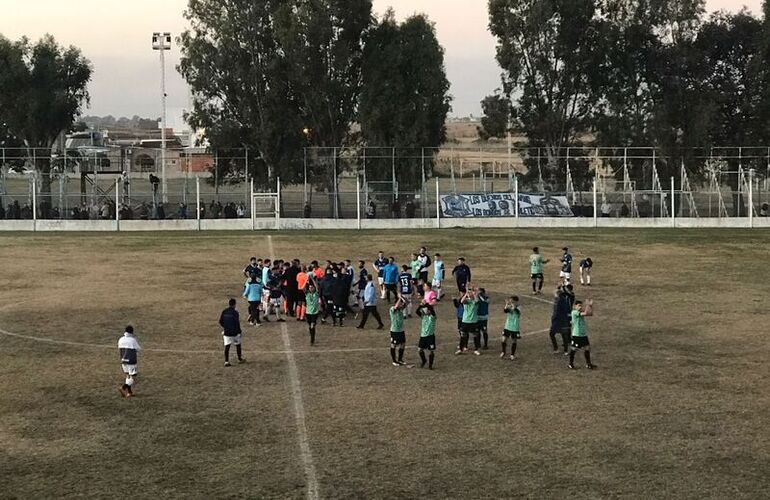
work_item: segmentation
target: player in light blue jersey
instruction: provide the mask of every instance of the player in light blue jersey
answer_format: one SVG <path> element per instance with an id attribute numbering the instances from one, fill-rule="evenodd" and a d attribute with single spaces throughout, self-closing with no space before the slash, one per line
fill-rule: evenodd
<path id="1" fill-rule="evenodd" d="M 442 289 L 442 283 L 445 277 L 445 267 L 442 259 L 440 254 L 436 253 L 434 256 L 434 264 L 433 262 L 434 271 L 432 283 L 432 288 L 437 296 L 437 300 L 441 300 L 443 296 Z"/>

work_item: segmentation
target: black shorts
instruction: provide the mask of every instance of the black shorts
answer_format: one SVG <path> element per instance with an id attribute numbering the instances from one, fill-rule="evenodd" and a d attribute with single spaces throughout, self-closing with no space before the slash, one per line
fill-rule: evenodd
<path id="1" fill-rule="evenodd" d="M 396 345 L 406 344 L 406 339 L 405 332 L 392 332 L 390 333 L 391 339 L 391 345 L 395 346 Z"/>
<path id="2" fill-rule="evenodd" d="M 391 291 L 395 293 L 397 292 L 397 286 L 394 282 L 393 284 L 386 283 L 384 286 L 387 291 Z"/>
<path id="3" fill-rule="evenodd" d="M 317 322 L 319 314 L 306 314 L 306 320 L 308 324 L 318 323 Z"/>
<path id="4" fill-rule="evenodd" d="M 418 279 L 424 283 L 429 283 L 428 278 L 428 274 L 430 274 L 426 271 L 422 271 L 424 272 L 420 272 L 419 275 Z"/>
<path id="5" fill-rule="evenodd" d="M 298 291 L 295 297 L 295 302 L 298 303 L 305 303 L 306 301 L 306 297 L 304 292 L 302 291 Z"/>
<path id="6" fill-rule="evenodd" d="M 522 337 L 521 336 L 520 332 L 516 331 L 512 331 L 505 329 L 504 329 L 502 333 L 503 338 L 508 338 L 510 337 L 514 339 L 518 339 Z"/>
<path id="7" fill-rule="evenodd" d="M 585 347 L 590 347 L 588 336 L 571 336 L 571 347 L 578 349 Z"/>
<path id="8" fill-rule="evenodd" d="M 467 335 L 474 334 L 478 332 L 478 323 L 468 323 L 462 322 L 460 325 L 460 330 L 463 335 Z"/>
<path id="9" fill-rule="evenodd" d="M 426 350 L 435 351 L 436 342 L 435 335 L 424 337 L 419 337 L 418 347 L 419 349 Z"/>
<path id="10" fill-rule="evenodd" d="M 482 320 L 479 320 L 477 324 L 477 328 L 482 332 L 486 330 L 488 325 L 488 320 L 486 319 Z"/>
<path id="11" fill-rule="evenodd" d="M 535 274 L 531 274 L 531 279 L 533 280 L 537 279 L 542 280 L 544 280 L 544 276 L 543 273 L 533 273 Z"/>
<path id="12" fill-rule="evenodd" d="M 458 291 L 461 292 L 466 292 L 467 282 L 462 282 L 458 281 L 457 283 Z"/>

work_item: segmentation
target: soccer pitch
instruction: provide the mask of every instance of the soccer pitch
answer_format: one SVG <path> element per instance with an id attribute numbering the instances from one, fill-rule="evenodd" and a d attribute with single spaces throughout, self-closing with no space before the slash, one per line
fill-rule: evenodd
<path id="1" fill-rule="evenodd" d="M 0 498 L 111 497 L 121 492 L 136 498 L 495 498 L 528 497 L 759 498 L 770 489 L 770 374 L 767 339 L 768 233 L 755 230 L 565 230 L 546 229 L 269 233 L 2 234 L 0 247 Z M 250 256 L 303 260 L 366 260 L 369 267 L 380 248 L 403 264 L 421 245 L 442 255 L 450 273 L 456 257 L 464 256 L 473 271 L 473 282 L 490 292 L 490 348 L 480 356 L 453 356 L 457 343 L 455 311 L 448 296 L 438 307 L 436 370 L 391 366 L 388 330 L 378 331 L 372 318 L 363 332 L 349 316 L 343 329 L 319 324 L 317 345 L 311 348 L 304 322 L 247 326 L 241 273 Z M 594 298 L 595 316 L 587 319 L 595 369 L 568 370 L 564 356 L 552 354 L 548 334 L 551 293 L 558 278 L 560 250 L 566 244 L 577 262 L 588 255 L 594 260 L 592 288 L 576 287 L 577 299 Z M 229 297 L 239 297 L 246 364 L 223 368 L 221 327 L 216 322 Z M 136 398 L 122 399 L 116 390 L 122 379 L 116 343 L 126 324 L 133 324 L 142 348 Z M 521 296 L 523 337 L 519 342 L 516 362 L 498 358 L 505 296 Z M 532 297 L 527 259 L 534 245 L 549 259 L 543 296 Z M 418 319 L 406 321 L 408 362 L 417 363 Z M 385 304 L 378 305 L 387 325 Z M 455 290 L 450 276 L 446 291 Z"/>

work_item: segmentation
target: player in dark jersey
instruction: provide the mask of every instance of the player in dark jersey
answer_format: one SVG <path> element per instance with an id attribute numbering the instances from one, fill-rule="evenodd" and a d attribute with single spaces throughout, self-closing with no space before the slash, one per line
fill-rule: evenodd
<path id="1" fill-rule="evenodd" d="M 563 247 L 563 254 L 561 259 L 561 263 L 560 278 L 562 280 L 562 284 L 565 286 L 570 284 L 572 269 L 572 263 L 573 259 L 567 247 Z"/>
<path id="2" fill-rule="evenodd" d="M 373 268 L 377 277 L 378 283 L 380 290 L 380 298 L 385 300 L 386 296 L 386 289 L 384 283 L 384 268 L 388 265 L 389 261 L 385 256 L 383 251 L 379 251 L 377 259 L 373 263 Z"/>
<path id="3" fill-rule="evenodd" d="M 580 270 L 580 279 L 581 285 L 591 286 L 591 272 L 593 265 L 592 259 L 589 257 L 585 257 L 587 258 L 581 260 L 579 264 Z"/>
<path id="4" fill-rule="evenodd" d="M 405 316 L 409 319 L 412 315 L 412 299 L 414 292 L 414 282 L 412 273 L 409 266 L 403 264 L 402 271 L 398 277 L 399 295 L 404 303 Z"/>

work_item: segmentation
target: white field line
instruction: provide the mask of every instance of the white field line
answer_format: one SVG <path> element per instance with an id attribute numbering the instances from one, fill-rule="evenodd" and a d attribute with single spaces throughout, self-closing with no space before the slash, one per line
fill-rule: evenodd
<path id="1" fill-rule="evenodd" d="M 307 484 L 306 497 L 310 500 L 316 500 L 320 498 L 319 486 L 314 462 L 311 450 L 305 416 L 301 383 L 294 355 L 291 349 L 291 340 L 289 336 L 287 325 L 284 321 L 281 325 L 282 340 L 286 354 L 292 397 L 297 425 L 297 431 L 301 457 Z M 275 255 L 272 237 L 267 235 L 270 256 L 271 260 L 275 260 Z"/>

